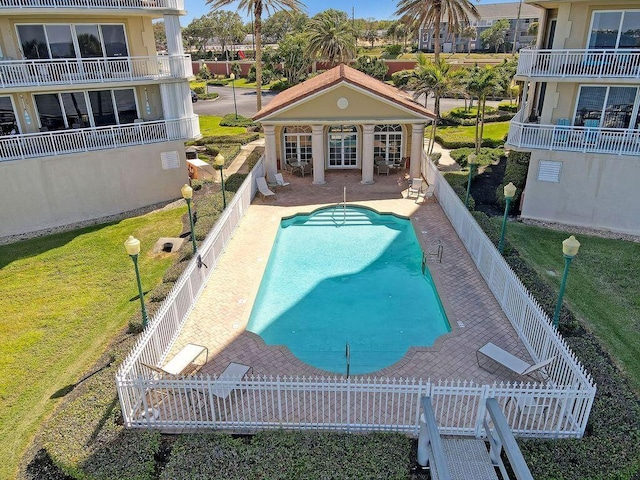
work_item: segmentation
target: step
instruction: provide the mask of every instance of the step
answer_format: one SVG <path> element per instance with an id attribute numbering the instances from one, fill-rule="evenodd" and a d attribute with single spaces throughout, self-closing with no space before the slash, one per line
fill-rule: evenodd
<path id="1" fill-rule="evenodd" d="M 442 438 L 442 444 L 452 480 L 498 480 L 498 477 L 489 457 L 489 453 L 483 440 L 476 439 Z M 431 467 L 431 479 L 439 479 L 437 472 Z M 429 454 L 431 459 L 431 453 L 429 448 Z"/>

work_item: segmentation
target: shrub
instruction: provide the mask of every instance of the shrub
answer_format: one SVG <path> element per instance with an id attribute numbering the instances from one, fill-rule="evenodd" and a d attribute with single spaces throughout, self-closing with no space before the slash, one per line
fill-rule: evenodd
<path id="1" fill-rule="evenodd" d="M 259 133 L 246 133 L 242 134 L 234 135 L 229 135 L 211 136 L 203 137 L 194 143 L 201 146 L 209 144 L 246 144 L 260 138 Z"/>
<path id="2" fill-rule="evenodd" d="M 216 79 L 208 80 L 206 83 L 211 86 L 226 86 L 231 82 L 227 79 L 223 78 L 214 78 Z"/>
<path id="3" fill-rule="evenodd" d="M 503 102 L 498 105 L 498 110 L 499 110 L 512 113 L 517 113 L 518 109 L 519 109 L 519 105 L 510 103 L 508 102 Z"/>
<path id="4" fill-rule="evenodd" d="M 201 100 L 209 100 L 214 99 L 219 97 L 219 94 L 216 92 L 211 92 L 213 93 L 198 94 L 198 98 Z"/>
<path id="5" fill-rule="evenodd" d="M 190 260 L 193 258 L 193 254 L 192 247 L 190 242 L 185 242 L 182 247 L 178 252 L 178 257 L 177 255 L 178 262 L 186 262 Z"/>
<path id="6" fill-rule="evenodd" d="M 501 157 L 505 155 L 504 149 L 498 148 L 481 148 L 480 152 L 477 156 L 476 163 L 479 165 L 487 165 L 492 164 L 500 160 Z M 451 158 L 463 168 L 467 167 L 468 161 L 468 156 L 476 151 L 474 148 L 466 147 L 450 151 Z"/>
<path id="7" fill-rule="evenodd" d="M 212 75 L 206 63 L 203 63 L 200 68 L 197 75 L 197 78 L 201 80 L 208 80 L 212 78 Z"/>
<path id="8" fill-rule="evenodd" d="M 285 90 L 289 88 L 294 85 L 290 83 L 285 79 L 284 79 L 273 83 L 270 87 L 270 90 L 280 92 Z"/>
<path id="9" fill-rule="evenodd" d="M 150 302 L 156 302 L 156 303 L 164 301 L 167 296 L 175 283 L 167 282 L 166 283 L 162 283 L 157 286 L 148 294 L 148 298 Z"/>
<path id="10" fill-rule="evenodd" d="M 245 127 L 255 125 L 252 119 L 240 115 L 230 114 L 226 114 L 220 122 L 220 126 L 237 127 Z M 236 143 L 241 143 L 240 141 Z"/>
<path id="11" fill-rule="evenodd" d="M 197 222 L 194 227 L 195 237 L 197 241 L 203 241 L 206 237 L 215 224 L 219 216 L 205 216 L 199 217 Z"/>
<path id="12" fill-rule="evenodd" d="M 250 170 L 254 167 L 262 155 L 261 153 L 257 152 L 254 150 L 247 158 L 246 163 L 247 165 Z"/>
<path id="13" fill-rule="evenodd" d="M 466 111 L 463 106 L 452 110 L 443 115 L 442 118 L 445 123 L 456 125 L 468 126 L 475 125 L 476 121 L 476 107 L 472 107 L 469 111 Z M 514 114 L 507 111 L 497 110 L 492 107 L 486 107 L 486 110 L 484 118 L 484 123 L 502 122 L 511 120 Z"/>
<path id="14" fill-rule="evenodd" d="M 396 45 L 387 45 L 385 48 L 385 57 L 390 58 L 396 58 L 402 51 L 402 46 L 400 45 L 394 44 Z"/>
<path id="15" fill-rule="evenodd" d="M 457 173 L 445 173 L 444 177 L 451 186 L 456 195 L 460 198 L 461 202 L 464 202 L 466 195 L 468 175 L 465 175 Z M 468 206 L 469 210 L 474 210 L 475 206 L 475 201 L 471 195 L 469 195 L 468 202 Z M 474 172 L 474 176 L 478 175 Z"/>
<path id="16" fill-rule="evenodd" d="M 472 107 L 466 110 L 465 107 L 458 107 L 453 109 L 448 112 L 449 116 L 456 118 L 475 119 L 477 114 L 477 107 Z M 485 115 L 491 114 L 491 113 L 496 111 L 495 107 L 487 106 L 485 109 Z"/>
<path id="17" fill-rule="evenodd" d="M 435 141 L 447 149 L 459 149 L 465 147 L 474 147 L 474 140 L 462 140 L 450 141 L 445 139 L 438 133 L 436 132 Z M 504 139 L 495 139 L 485 138 L 482 142 L 482 147 L 494 148 L 499 147 L 504 145 L 505 141 Z"/>
<path id="18" fill-rule="evenodd" d="M 403 70 L 395 73 L 391 75 L 391 79 L 394 86 L 398 88 L 403 88 L 407 87 L 409 82 L 414 75 L 414 70 Z"/>
<path id="19" fill-rule="evenodd" d="M 171 267 L 168 268 L 163 277 L 163 282 L 171 283 L 177 281 L 184 270 L 184 266 L 178 263 L 174 263 Z"/>
<path id="20" fill-rule="evenodd" d="M 274 76 L 273 72 L 269 69 L 263 68 L 262 71 L 262 85 L 267 85 L 273 80 Z M 247 81 L 250 83 L 256 82 L 256 69 L 254 63 L 250 68 L 247 75 Z"/>
<path id="21" fill-rule="evenodd" d="M 236 192 L 240 187 L 246 178 L 247 174 L 234 173 L 228 177 L 225 181 L 225 191 Z M 249 168 L 253 168 L 253 164 L 252 166 Z"/>
<path id="22" fill-rule="evenodd" d="M 499 204 L 505 206 L 504 190 L 504 186 L 511 182 L 517 187 L 516 193 L 510 204 L 510 213 L 516 213 L 518 210 L 519 200 L 524 189 L 528 171 L 530 156 L 530 152 L 522 152 L 510 151 L 507 157 L 507 162 L 505 170 L 505 175 L 501 185 L 496 190 L 496 198 Z"/>
<path id="23" fill-rule="evenodd" d="M 205 87 L 203 86 L 194 86 L 192 89 L 196 94 L 201 95 L 206 93 L 205 91 Z"/>

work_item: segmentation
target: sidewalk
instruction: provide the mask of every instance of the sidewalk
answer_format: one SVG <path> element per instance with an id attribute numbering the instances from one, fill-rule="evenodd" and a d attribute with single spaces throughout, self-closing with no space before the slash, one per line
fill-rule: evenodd
<path id="1" fill-rule="evenodd" d="M 441 152 L 441 156 L 438 163 L 440 171 L 456 171 L 461 169 L 459 165 L 451 158 L 450 154 L 450 150 L 443 148 L 439 143 L 434 143 L 432 151 L 434 153 Z M 424 150 L 426 151 L 429 144 L 429 140 L 425 138 L 424 145 Z"/>

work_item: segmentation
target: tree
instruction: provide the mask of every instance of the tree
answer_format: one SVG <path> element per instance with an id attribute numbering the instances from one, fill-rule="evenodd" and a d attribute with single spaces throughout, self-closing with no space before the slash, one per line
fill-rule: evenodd
<path id="1" fill-rule="evenodd" d="M 471 41 L 476 39 L 477 37 L 477 31 L 475 27 L 469 25 L 465 27 L 464 27 L 461 33 L 462 37 L 466 38 L 467 40 L 467 56 L 470 55 L 470 49 Z"/>
<path id="2" fill-rule="evenodd" d="M 373 48 L 376 40 L 378 39 L 378 35 L 376 30 L 369 28 L 364 33 L 364 37 L 363 37 L 371 46 L 371 48 Z"/>
<path id="3" fill-rule="evenodd" d="M 500 91 L 500 87 L 497 78 L 496 71 L 490 67 L 480 68 L 476 65 L 470 74 L 466 88 L 472 95 L 476 96 L 478 100 L 476 117 L 475 140 L 475 148 L 476 154 L 479 154 L 483 137 L 483 133 L 485 110 L 487 97 Z"/>
<path id="4" fill-rule="evenodd" d="M 440 60 L 440 53 L 441 49 L 440 38 L 441 23 L 446 20 L 449 33 L 459 30 L 461 26 L 469 23 L 469 16 L 475 18 L 479 18 L 479 14 L 476 8 L 471 4 L 469 0 L 398 0 L 397 6 L 396 15 L 403 16 L 414 19 L 415 25 L 421 25 L 428 30 L 433 28 L 434 36 L 434 59 L 437 64 Z"/>
<path id="5" fill-rule="evenodd" d="M 166 34 L 163 21 L 158 21 L 160 22 L 153 23 L 153 29 L 156 47 L 156 50 L 159 51 L 167 50 L 167 45 Z"/>
<path id="6" fill-rule="evenodd" d="M 254 22 L 255 53 L 256 67 L 256 101 L 257 111 L 261 110 L 262 106 L 261 86 L 262 82 L 262 48 L 261 44 L 262 18 L 263 10 L 268 13 L 272 10 L 280 10 L 287 9 L 297 12 L 303 8 L 304 4 L 299 0 L 240 0 L 238 4 L 238 9 L 243 10 L 250 14 L 253 14 Z M 210 5 L 213 10 L 233 4 L 236 0 L 207 0 L 206 3 Z"/>
<path id="7" fill-rule="evenodd" d="M 182 29 L 182 33 L 183 41 L 188 51 L 195 47 L 197 52 L 202 52 L 205 50 L 205 46 L 212 41 L 214 36 L 213 31 L 212 18 L 205 15 L 191 21 L 188 26 Z"/>
<path id="8" fill-rule="evenodd" d="M 239 14 L 235 12 L 225 11 L 216 11 L 208 14 L 208 16 L 211 20 L 211 27 L 213 36 L 217 39 L 226 60 L 229 60 L 228 50 L 227 47 L 235 44 L 238 38 L 244 38 L 245 34 L 244 26 L 241 18 Z M 229 73 L 227 69 L 227 74 Z"/>
<path id="9" fill-rule="evenodd" d="M 531 22 L 527 30 L 527 35 L 530 36 L 537 36 L 538 34 L 539 26 L 539 22 Z"/>
<path id="10" fill-rule="evenodd" d="M 334 66 L 340 63 L 347 62 L 356 56 L 356 51 L 355 39 L 348 16 L 343 12 L 329 9 L 313 17 L 308 24 L 308 44 L 307 53 L 312 58 L 318 58 L 327 62 L 330 66 Z"/>
<path id="11" fill-rule="evenodd" d="M 279 43 L 278 51 L 283 67 L 283 74 L 289 83 L 293 85 L 297 84 L 306 79 L 307 73 L 312 63 L 312 59 L 306 52 L 308 40 L 304 34 L 297 34 L 295 35 L 288 35 L 283 41 Z"/>
<path id="12" fill-rule="evenodd" d="M 385 77 L 389 69 L 387 65 L 384 61 L 377 57 L 363 56 L 358 57 L 354 66 L 358 70 L 382 81 Z"/>
<path id="13" fill-rule="evenodd" d="M 480 37 L 483 42 L 491 47 L 495 48 L 495 53 L 498 53 L 499 49 L 505 42 L 505 38 L 510 28 L 510 22 L 506 19 L 500 19 L 490 27 L 481 33 Z"/>
<path id="14" fill-rule="evenodd" d="M 281 10 L 275 13 L 265 20 L 262 32 L 264 36 L 274 43 L 279 43 L 285 39 L 287 34 L 296 34 L 304 32 L 307 23 L 310 19 L 305 13 L 301 12 Z"/>

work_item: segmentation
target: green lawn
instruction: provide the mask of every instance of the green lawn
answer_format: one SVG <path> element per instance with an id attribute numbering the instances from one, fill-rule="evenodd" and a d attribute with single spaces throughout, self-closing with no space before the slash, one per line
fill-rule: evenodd
<path id="1" fill-rule="evenodd" d="M 571 265 L 564 299 L 575 313 L 601 340 L 622 370 L 626 371 L 636 391 L 640 392 L 640 309 L 640 290 L 637 283 L 640 278 L 640 244 L 636 243 L 581 235 L 576 235 L 581 244 L 579 252 Z M 558 290 L 563 272 L 562 242 L 570 234 L 525 225 L 520 223 L 509 223 L 507 233 L 508 239 L 537 271 L 544 278 Z M 493 219 L 498 224 L 501 219 Z"/>
<path id="2" fill-rule="evenodd" d="M 200 115 L 199 118 L 200 128 L 202 136 L 233 135 L 246 133 L 246 127 L 230 127 L 220 126 L 221 117 L 216 116 Z"/>
<path id="3" fill-rule="evenodd" d="M 185 207 L 155 213 L 110 224 L 101 225 L 20 242 L 0 247 L 0 420 L 0 479 L 15 478 L 16 468 L 25 448 L 43 421 L 57 404 L 56 392 L 77 381 L 100 356 L 116 332 L 126 326 L 130 317 L 140 308 L 132 262 L 125 252 L 123 243 L 131 233 L 141 240 L 142 248 L 139 261 L 143 287 L 146 293 L 156 285 L 173 259 L 165 254 L 153 255 L 149 251 L 160 236 L 179 236 L 182 228 L 180 217 L 185 213 Z"/>
<path id="4" fill-rule="evenodd" d="M 448 142 L 475 142 L 475 125 L 470 126 L 438 126 L 436 134 Z M 483 134 L 483 139 L 489 139 L 498 141 L 503 140 L 509 129 L 510 122 L 493 122 L 491 123 L 485 123 Z M 425 135 L 430 135 L 432 129 L 428 128 L 425 131 Z"/>

